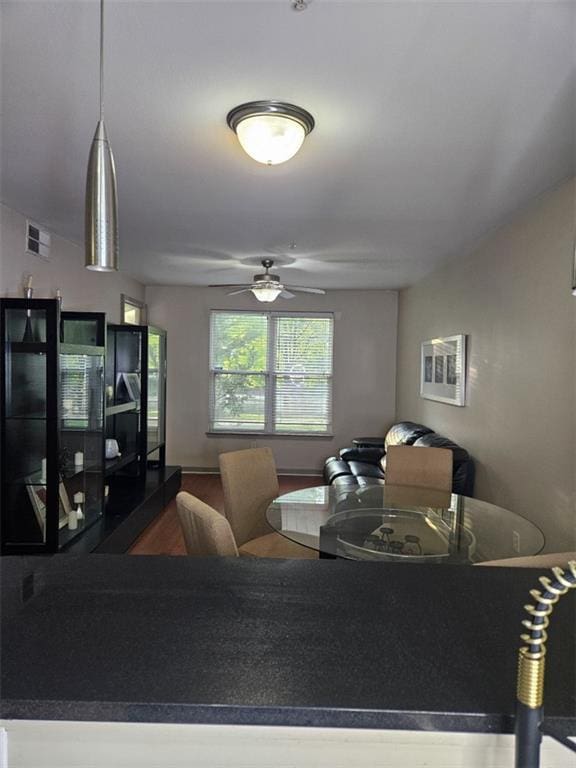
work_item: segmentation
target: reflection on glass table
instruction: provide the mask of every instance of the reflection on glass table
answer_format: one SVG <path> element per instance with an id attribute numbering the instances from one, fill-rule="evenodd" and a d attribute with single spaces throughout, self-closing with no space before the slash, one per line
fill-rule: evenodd
<path id="1" fill-rule="evenodd" d="M 390 485 L 343 489 L 332 486 L 304 489 L 279 496 L 267 509 L 267 519 L 272 528 L 289 539 L 319 551 L 321 556 L 363 560 L 402 562 L 454 563 L 467 564 L 502 558 L 537 554 L 544 547 L 544 536 L 537 526 L 512 511 L 472 498 L 431 490 Z"/>

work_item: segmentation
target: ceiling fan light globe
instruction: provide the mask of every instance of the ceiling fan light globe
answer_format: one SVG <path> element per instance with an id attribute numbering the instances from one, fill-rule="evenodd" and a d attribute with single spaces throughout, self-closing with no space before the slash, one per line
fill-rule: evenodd
<path id="1" fill-rule="evenodd" d="M 252 291 L 257 300 L 261 302 L 269 303 L 274 301 L 279 296 L 282 291 L 282 287 L 271 286 L 269 285 L 265 285 L 260 287 L 256 286 L 252 287 Z"/>
<path id="2" fill-rule="evenodd" d="M 256 161 L 268 165 L 275 165 L 285 162 L 293 157 L 303 144 L 306 134 L 304 127 L 299 123 L 286 116 L 274 114 L 264 114 L 245 118 L 237 125 L 236 132 L 240 143 L 246 153 Z"/>

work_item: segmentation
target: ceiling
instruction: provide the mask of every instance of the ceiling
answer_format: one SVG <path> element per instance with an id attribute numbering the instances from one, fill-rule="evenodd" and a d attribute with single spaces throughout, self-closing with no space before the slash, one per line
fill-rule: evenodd
<path id="1" fill-rule="evenodd" d="M 575 3 L 450 1 L 380 2 L 313 0 L 303 13 L 292 10 L 290 0 L 261 0 L 257 2 L 122 2 L 106 0 L 106 53 L 105 116 L 118 174 L 122 270 L 148 284 L 201 285 L 249 280 L 262 257 L 275 257 L 285 282 L 329 288 L 399 288 L 413 283 L 444 260 L 470 250 L 476 240 L 538 194 L 575 172 Z M 23 1 L 2 3 L 2 202 L 38 220 L 58 234 L 81 243 L 86 163 L 98 113 L 98 2 Z M 317 125 L 297 156 L 284 165 L 265 168 L 244 154 L 225 122 L 226 112 L 243 101 L 271 98 L 297 103 L 313 113 Z"/>

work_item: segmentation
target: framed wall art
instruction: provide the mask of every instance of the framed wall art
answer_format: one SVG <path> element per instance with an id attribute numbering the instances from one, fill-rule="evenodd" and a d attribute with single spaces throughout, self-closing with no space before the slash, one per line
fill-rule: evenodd
<path id="1" fill-rule="evenodd" d="M 421 343 L 421 362 L 420 397 L 462 407 L 466 404 L 466 336 L 461 334 L 445 337 L 432 339 Z"/>

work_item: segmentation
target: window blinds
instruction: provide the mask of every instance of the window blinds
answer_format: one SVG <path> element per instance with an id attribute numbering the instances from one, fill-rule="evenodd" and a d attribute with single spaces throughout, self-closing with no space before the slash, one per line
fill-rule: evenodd
<path id="1" fill-rule="evenodd" d="M 211 386 L 210 409 L 210 429 L 217 431 L 252 431 L 274 433 L 325 434 L 331 431 L 333 316 L 272 313 L 228 312 L 213 312 L 211 316 L 210 355 Z"/>
<path id="2" fill-rule="evenodd" d="M 275 431 L 284 432 L 314 433 L 330 431 L 331 425 L 332 328 L 332 317 L 277 316 L 273 318 L 275 326 L 274 383 L 274 417 Z"/>

